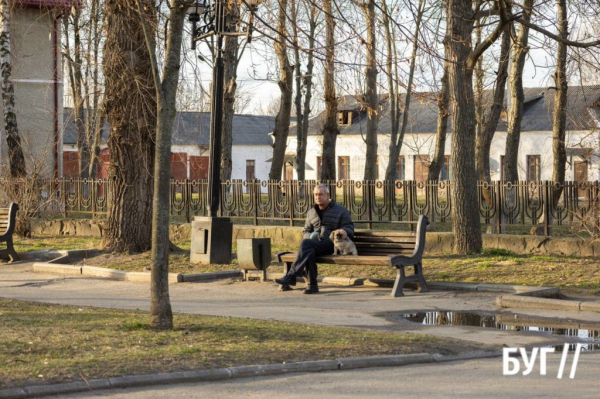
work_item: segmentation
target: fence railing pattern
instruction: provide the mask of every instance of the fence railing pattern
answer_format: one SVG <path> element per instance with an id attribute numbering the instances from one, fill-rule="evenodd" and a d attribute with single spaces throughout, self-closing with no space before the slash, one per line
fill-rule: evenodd
<path id="1" fill-rule="evenodd" d="M 452 205 L 451 193 L 453 181 L 432 182 L 402 181 L 258 181 L 233 180 L 222 183 L 220 215 L 249 220 L 256 224 L 272 221 L 284 221 L 291 225 L 304 219 L 306 213 L 313 203 L 312 192 L 315 186 L 321 183 L 327 185 L 334 200 L 349 209 L 355 222 L 370 228 L 373 223 L 395 223 L 416 221 L 420 215 L 427 215 L 432 223 L 446 223 L 451 221 Z M 548 234 L 551 226 L 591 220 L 595 225 L 598 220 L 599 182 L 566 182 L 562 184 L 548 181 L 516 182 L 494 182 L 490 183 L 479 182 L 478 187 L 478 207 L 482 224 L 496 226 L 500 232 L 503 225 L 518 225 L 523 226 L 542 225 Z M 107 213 L 111 184 L 110 180 L 80 179 L 36 179 L 21 182 L 37 195 L 40 215 L 58 213 L 67 216 L 74 214 L 85 218 L 87 214 L 96 217 Z M 207 180 L 172 180 L 170 193 L 171 215 L 190 221 L 193 216 L 207 216 L 208 186 Z M 10 200 L 6 191 L 1 201 L 6 203 Z M 3 180 L 3 187 L 16 182 Z"/>

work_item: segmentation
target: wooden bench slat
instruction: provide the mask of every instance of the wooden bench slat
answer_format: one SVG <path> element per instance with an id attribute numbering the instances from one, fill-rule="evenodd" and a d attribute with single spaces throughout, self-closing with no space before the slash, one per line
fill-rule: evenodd
<path id="1" fill-rule="evenodd" d="M 392 243 L 394 242 L 387 243 L 383 243 L 363 242 L 355 242 L 356 247 L 373 248 L 377 247 L 382 248 L 396 248 L 400 249 L 405 248 L 414 248 L 416 243 Z"/>
<path id="2" fill-rule="evenodd" d="M 407 239 L 394 239 L 374 238 L 370 238 L 366 239 L 361 237 L 362 238 L 355 238 L 354 237 L 353 242 L 357 243 L 363 243 L 386 244 L 410 244 L 414 245 L 416 243 L 415 240 Z"/>
<path id="3" fill-rule="evenodd" d="M 407 232 L 382 231 L 355 231 L 354 235 L 362 237 L 412 237 L 416 239 L 415 233 Z"/>

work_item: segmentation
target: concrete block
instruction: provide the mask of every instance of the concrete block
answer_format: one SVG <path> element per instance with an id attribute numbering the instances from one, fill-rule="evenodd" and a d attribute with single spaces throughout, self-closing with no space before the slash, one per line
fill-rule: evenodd
<path id="1" fill-rule="evenodd" d="M 83 381 L 76 382 L 48 385 L 42 385 L 25 387 L 24 389 L 27 393 L 28 397 L 47 396 L 52 395 L 73 393 L 85 391 L 88 391 L 89 389 L 88 385 Z"/>
<path id="2" fill-rule="evenodd" d="M 600 314 L 600 303 L 599 301 L 595 301 L 593 302 L 581 302 L 579 309 L 579 310 L 584 311 L 599 312 Z M 597 326 L 593 328 L 593 329 L 597 329 Z"/>
<path id="3" fill-rule="evenodd" d="M 430 289 L 445 290 L 468 291 L 477 291 L 478 287 L 478 284 L 464 283 L 442 282 L 438 282 L 432 281 L 434 282 L 427 282 Z"/>
<path id="4" fill-rule="evenodd" d="M 82 270 L 81 272 L 82 267 L 80 266 L 62 265 L 58 264 L 40 263 L 34 263 L 32 268 L 33 272 L 42 273 L 52 273 L 68 275 L 82 275 Z"/>
<path id="5" fill-rule="evenodd" d="M 488 292 L 497 292 L 512 293 L 516 292 L 515 286 L 511 285 L 499 284 L 477 284 L 477 291 Z"/>
<path id="6" fill-rule="evenodd" d="M 66 235 L 77 235 L 77 227 L 78 221 L 70 220 L 67 220 L 63 221 L 63 227 L 61 233 L 61 234 Z"/>
<path id="7" fill-rule="evenodd" d="M 339 364 L 337 360 L 321 360 L 317 361 L 311 361 L 299 362 L 297 363 L 299 367 L 298 371 L 303 372 L 317 372 L 335 370 L 339 370 Z"/>
<path id="8" fill-rule="evenodd" d="M 206 281 L 218 279 L 237 278 L 242 276 L 242 272 L 238 270 L 233 270 L 231 271 L 220 271 L 208 273 L 204 273 L 192 274 L 181 275 L 182 277 L 182 282 L 191 282 Z"/>
<path id="9" fill-rule="evenodd" d="M 354 285 L 352 279 L 348 278 L 338 277 L 324 277 L 322 281 L 324 284 L 341 285 L 345 286 Z"/>
<path id="10" fill-rule="evenodd" d="M 105 268 L 100 267 L 88 266 L 82 266 L 82 274 L 84 275 L 98 277 L 107 278 L 115 280 L 125 281 L 127 273 L 123 271 Z"/>
<path id="11" fill-rule="evenodd" d="M 0 390 L 0 399 L 14 399 L 25 398 L 29 396 L 25 390 L 21 388 L 9 388 L 11 389 L 6 389 Z"/>
<path id="12" fill-rule="evenodd" d="M 497 305 L 504 308 L 538 309 L 559 310 L 579 311 L 580 307 L 580 301 L 573 301 L 556 299 L 540 298 L 517 295 L 505 295 L 497 298 Z"/>
<path id="13" fill-rule="evenodd" d="M 140 282 L 145 283 L 150 282 L 150 273 L 148 272 L 127 272 L 125 277 L 126 281 L 136 282 Z"/>
<path id="14" fill-rule="evenodd" d="M 76 221 L 76 233 L 78 236 L 97 237 L 101 237 L 101 230 L 99 226 L 95 223 L 91 221 L 84 220 Z"/>
<path id="15" fill-rule="evenodd" d="M 50 235 L 57 236 L 61 234 L 63 222 L 61 220 L 45 221 L 31 220 L 32 235 Z"/>
<path id="16" fill-rule="evenodd" d="M 434 362 L 434 358 L 430 354 L 424 353 L 417 353 L 419 354 L 396 355 L 365 357 L 342 358 L 337 360 L 339 364 L 339 368 L 343 370 L 346 369 L 351 369 L 373 367 L 378 367 L 397 366 L 410 364 Z"/>
<path id="17" fill-rule="evenodd" d="M 558 298 L 560 292 L 560 288 L 556 287 L 543 287 L 521 286 L 514 286 L 517 294 L 524 296 L 536 297 L 551 298 Z"/>
<path id="18" fill-rule="evenodd" d="M 285 368 L 283 364 L 269 364 L 265 365 L 256 365 L 244 366 L 230 367 L 229 369 L 232 374 L 232 378 L 243 378 L 260 376 L 269 375 L 274 375 L 281 374 L 289 372 L 289 368 Z"/>

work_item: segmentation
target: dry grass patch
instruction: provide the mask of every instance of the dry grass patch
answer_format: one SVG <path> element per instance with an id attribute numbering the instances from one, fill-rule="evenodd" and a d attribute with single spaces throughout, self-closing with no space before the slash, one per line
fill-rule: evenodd
<path id="1" fill-rule="evenodd" d="M 174 315 L 175 330 L 169 331 L 154 331 L 149 326 L 148 312 L 51 305 L 0 299 L 0 388 L 147 373 L 324 359 L 334 359 L 340 357 L 415 353 L 424 352 L 450 354 L 479 349 L 478 346 L 460 341 L 393 332 L 367 331 L 339 327 L 333 328 L 272 321 L 179 314 Z"/>

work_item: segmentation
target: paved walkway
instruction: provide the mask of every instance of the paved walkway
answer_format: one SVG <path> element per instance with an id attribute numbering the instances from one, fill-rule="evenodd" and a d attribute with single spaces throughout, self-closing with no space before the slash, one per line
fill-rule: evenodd
<path id="1" fill-rule="evenodd" d="M 407 296 L 400 298 L 391 298 L 389 288 L 363 287 L 345 287 L 321 285 L 321 294 L 308 296 L 303 294 L 301 289 L 283 293 L 277 292 L 277 286 L 271 282 L 247 282 L 224 280 L 206 283 L 187 283 L 173 284 L 169 287 L 173 311 L 184 313 L 280 320 L 291 322 L 346 326 L 361 328 L 399 330 L 432 335 L 456 338 L 499 347 L 508 346 L 543 345 L 564 342 L 563 338 L 536 335 L 532 333 L 468 327 L 424 326 L 408 322 L 396 316 L 401 313 L 422 310 L 481 311 L 496 312 L 495 299 L 498 294 L 487 292 L 434 291 L 418 294 L 407 290 Z M 145 284 L 76 276 L 45 275 L 31 272 L 32 262 L 15 265 L 0 265 L 0 297 L 63 304 L 113 308 L 149 310 L 149 285 Z M 600 323 L 600 313 L 544 310 L 525 310 L 519 309 L 517 313 L 535 316 Z"/>

